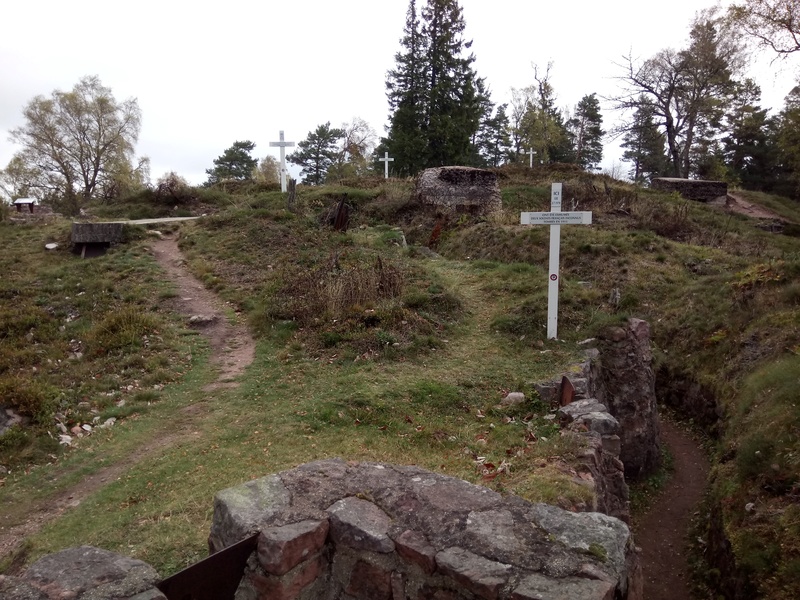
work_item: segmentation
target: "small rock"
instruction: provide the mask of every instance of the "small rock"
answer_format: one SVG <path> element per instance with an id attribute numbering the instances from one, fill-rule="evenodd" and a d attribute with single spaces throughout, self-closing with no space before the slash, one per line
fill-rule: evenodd
<path id="1" fill-rule="evenodd" d="M 59 443 L 63 445 L 71 445 L 72 440 L 73 438 L 69 435 L 65 434 L 61 434 L 60 436 L 59 434 Z"/>
<path id="2" fill-rule="evenodd" d="M 525 397 L 524 393 L 518 392 L 511 392 L 500 402 L 501 406 L 506 407 L 517 406 L 525 402 Z"/>
<path id="3" fill-rule="evenodd" d="M 213 323 L 216 319 L 216 315 L 194 315 L 190 317 L 188 321 L 190 325 L 200 326 L 204 326 Z"/>
<path id="4" fill-rule="evenodd" d="M 113 417 L 109 417 L 111 418 L 106 419 L 102 424 L 97 427 L 101 428 L 108 428 L 114 425 L 117 419 Z"/>
<path id="5" fill-rule="evenodd" d="M 91 432 L 92 430 L 92 426 L 89 424 L 83 424 L 80 428 L 87 432 Z"/>
<path id="6" fill-rule="evenodd" d="M 49 243 L 45 245 L 45 248 L 50 251 L 52 251 L 58 249 L 59 245 L 56 243 Z"/>
<path id="7" fill-rule="evenodd" d="M 754 511 L 755 509 L 755 503 L 751 502 L 745 505 L 745 511 L 749 513 Z"/>
<path id="8" fill-rule="evenodd" d="M 67 427 L 62 423 L 61 422 L 57 422 L 56 424 L 57 428 L 62 432 L 60 433 L 66 434 L 68 431 Z"/>
<path id="9" fill-rule="evenodd" d="M 91 406 L 89 402 L 82 401 L 77 404 L 77 408 L 81 410 L 89 410 Z"/>
<path id="10" fill-rule="evenodd" d="M 82 433 L 82 430 L 80 426 L 76 425 L 71 428 L 70 431 L 73 435 L 78 435 Z"/>

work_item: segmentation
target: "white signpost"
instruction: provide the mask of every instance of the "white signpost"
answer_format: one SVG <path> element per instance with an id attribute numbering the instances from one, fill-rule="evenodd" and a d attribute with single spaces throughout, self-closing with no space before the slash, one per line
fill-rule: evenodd
<path id="1" fill-rule="evenodd" d="M 551 187 L 551 212 L 535 212 L 521 213 L 520 223 L 524 225 L 550 225 L 549 281 L 548 294 L 548 306 L 547 339 L 557 339 L 559 273 L 560 251 L 560 231 L 561 225 L 576 224 L 592 224 L 592 213 L 587 211 L 571 212 L 561 212 L 562 198 L 562 183 L 553 183 Z"/>
<path id="2" fill-rule="evenodd" d="M 270 147 L 280 147 L 280 169 L 281 191 L 285 193 L 287 189 L 286 182 L 286 174 L 287 172 L 285 162 L 285 148 L 295 146 L 294 142 L 288 142 L 284 141 L 284 131 L 280 130 L 279 137 L 280 141 L 276 142 L 269 142 Z"/>
<path id="3" fill-rule="evenodd" d="M 378 159 L 379 161 L 384 162 L 385 168 L 385 178 L 388 179 L 389 171 L 389 162 L 392 162 L 396 159 L 392 158 L 389 158 L 388 151 L 385 154 L 383 158 Z"/>

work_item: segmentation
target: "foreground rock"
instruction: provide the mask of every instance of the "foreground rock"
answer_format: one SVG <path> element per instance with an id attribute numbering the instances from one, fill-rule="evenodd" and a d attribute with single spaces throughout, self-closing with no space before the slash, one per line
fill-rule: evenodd
<path id="1" fill-rule="evenodd" d="M 157 600 L 166 598 L 154 587 L 159 578 L 154 568 L 141 561 L 89 546 L 81 546 L 45 556 L 32 564 L 21 578 L 0 576 L 0 597 L 4 600 Z"/>
<path id="2" fill-rule="evenodd" d="M 597 513 L 571 513 L 552 506 L 531 504 L 513 496 L 504 497 L 489 489 L 415 467 L 367 463 L 347 463 L 337 458 L 313 463 L 219 492 L 216 496 L 209 545 L 214 553 L 256 532 L 261 532 L 258 552 L 251 557 L 236 599 L 296 599 L 365 600 L 424 599 L 461 600 L 487 599 L 640 600 L 641 578 L 631 533 L 623 521 Z"/>

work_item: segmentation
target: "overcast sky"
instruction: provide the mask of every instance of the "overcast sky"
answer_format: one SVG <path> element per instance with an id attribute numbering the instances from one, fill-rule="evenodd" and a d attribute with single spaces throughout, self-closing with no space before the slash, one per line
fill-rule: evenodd
<path id="1" fill-rule="evenodd" d="M 236 140 L 256 142 L 255 156 L 278 155 L 269 145 L 285 129 L 286 140 L 298 142 L 318 125 L 330 121 L 334 127 L 361 116 L 382 136 L 388 113 L 385 91 L 385 72 L 393 66 L 408 7 L 408 0 L 229 0 L 211 3 L 179 0 L 116 2 L 109 0 L 4 0 L 0 32 L 0 168 L 6 166 L 15 149 L 7 140 L 8 130 L 22 124 L 22 108 L 34 96 L 69 89 L 84 75 L 97 75 L 119 100 L 136 97 L 144 117 L 136 154 L 150 156 L 153 179 L 173 169 L 193 183 L 205 181 L 205 168 Z M 562 0 L 548 3 L 531 0 L 461 0 L 466 24 L 466 39 L 472 39 L 478 75 L 485 78 L 497 104 L 510 100 L 510 87 L 524 87 L 533 83 L 533 62 L 543 67 L 552 60 L 551 78 L 561 107 L 573 107 L 584 94 L 613 95 L 621 70 L 613 64 L 629 53 L 644 60 L 665 47 L 683 48 L 691 21 L 697 10 L 713 4 L 713 0 L 615 0 Z M 764 58 L 751 73 L 762 87 L 762 105 L 779 109 L 795 78 L 790 66 L 771 66 Z M 608 128 L 619 116 L 604 109 L 604 125 Z M 619 151 L 609 147 L 604 162 L 607 167 Z"/>

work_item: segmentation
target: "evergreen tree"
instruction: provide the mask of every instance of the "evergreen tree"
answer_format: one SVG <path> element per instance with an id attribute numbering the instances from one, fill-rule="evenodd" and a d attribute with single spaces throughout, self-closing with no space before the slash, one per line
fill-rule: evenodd
<path id="1" fill-rule="evenodd" d="M 725 118 L 727 134 L 722 140 L 724 159 L 734 178 L 746 189 L 768 190 L 774 177 L 777 164 L 777 154 L 772 136 L 774 132 L 774 120 L 767 115 L 768 111 L 759 106 L 761 91 L 758 85 L 751 79 L 747 79 L 737 84 L 730 108 Z"/>
<path id="2" fill-rule="evenodd" d="M 323 125 L 319 125 L 316 130 L 309 133 L 306 139 L 298 143 L 298 150 L 286 157 L 287 161 L 302 167 L 301 173 L 304 177 L 303 182 L 312 185 L 324 184 L 328 168 L 337 160 L 340 153 L 337 142 L 343 137 L 345 132 L 341 129 L 330 127 L 330 121 Z"/>
<path id="3" fill-rule="evenodd" d="M 779 154 L 779 165 L 781 170 L 780 179 L 776 192 L 782 192 L 800 201 L 800 85 L 797 85 L 786 98 L 784 108 L 779 115 L 776 136 L 776 144 Z"/>
<path id="4" fill-rule="evenodd" d="M 520 140 L 526 148 L 532 148 L 540 161 L 545 164 L 556 162 L 572 162 L 573 154 L 568 134 L 561 111 L 556 107 L 556 96 L 550 80 L 550 71 L 553 63 L 548 63 L 545 73 L 540 77 L 537 67 L 534 67 L 534 78 L 536 82 L 536 86 L 529 90 L 526 109 L 520 121 Z"/>
<path id="5" fill-rule="evenodd" d="M 415 0 L 410 0 L 403 36 L 401 43 L 403 50 L 395 55 L 396 67 L 389 71 L 386 83 L 387 95 L 391 112 L 389 133 L 377 150 L 381 156 L 386 150 L 394 157 L 393 171 L 399 176 L 412 176 L 425 166 L 427 141 L 425 136 L 427 96 L 425 83 L 427 45 L 420 31 L 419 17 Z"/>
<path id="6" fill-rule="evenodd" d="M 633 163 L 628 175 L 636 184 L 643 184 L 653 178 L 667 173 L 668 165 L 665 150 L 665 137 L 655 120 L 658 110 L 643 96 L 639 101 L 639 105 L 634 113 L 632 121 L 626 129 L 621 146 L 626 149 L 621 160 Z"/>
<path id="7" fill-rule="evenodd" d="M 595 93 L 582 97 L 575 110 L 575 115 L 566 123 L 569 131 L 575 156 L 575 162 L 585 169 L 591 169 L 601 162 L 603 150 L 602 139 L 605 133 L 602 128 L 603 117 L 600 113 L 600 106 Z"/>
<path id="8" fill-rule="evenodd" d="M 252 141 L 236 141 L 233 145 L 224 151 L 223 155 L 213 160 L 215 166 L 211 169 L 205 170 L 208 177 L 207 185 L 211 185 L 226 180 L 248 180 L 252 178 L 253 170 L 258 166 L 258 160 L 252 157 L 250 154 L 256 146 Z"/>
<path id="9" fill-rule="evenodd" d="M 507 105 L 503 104 L 497 107 L 494 115 L 482 121 L 481 126 L 476 136 L 475 145 L 478 150 L 479 160 L 479 166 L 498 167 L 510 161 L 513 156 L 509 119 L 506 113 Z"/>
<path id="10" fill-rule="evenodd" d="M 473 68 L 474 55 L 462 55 L 472 44 L 463 40 L 464 20 L 458 0 L 430 0 L 418 13 L 415 0 L 410 0 L 402 42 L 403 50 L 396 55 L 396 67 L 388 72 L 387 93 L 391 110 L 389 131 L 381 146 L 395 158 L 393 169 L 399 175 L 412 175 L 425 167 L 452 164 L 467 164 L 475 161 L 476 153 L 473 143 L 488 97 L 483 80 L 478 78 Z"/>

